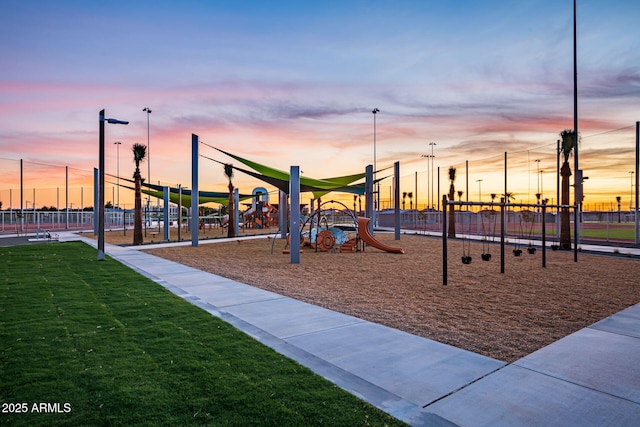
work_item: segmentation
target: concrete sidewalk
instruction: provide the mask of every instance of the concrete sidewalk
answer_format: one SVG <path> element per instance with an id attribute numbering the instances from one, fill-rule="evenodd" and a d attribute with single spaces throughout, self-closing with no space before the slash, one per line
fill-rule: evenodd
<path id="1" fill-rule="evenodd" d="M 411 425 L 448 426 L 573 426 L 637 426 L 640 419 L 640 304 L 594 324 L 511 364 L 312 305 L 153 256 L 133 248 L 106 245 L 107 254 L 160 284 L 182 298 L 237 327 L 264 344 L 308 367 L 341 387 Z M 59 240 L 82 240 L 95 247 L 97 242 L 69 233 L 62 233 Z"/>

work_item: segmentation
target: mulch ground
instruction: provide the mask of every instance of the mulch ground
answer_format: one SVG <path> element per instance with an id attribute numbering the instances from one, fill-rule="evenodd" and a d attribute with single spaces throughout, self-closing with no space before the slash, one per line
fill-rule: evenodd
<path id="1" fill-rule="evenodd" d="M 364 252 L 350 253 L 317 252 L 307 247 L 301 255 L 301 264 L 290 264 L 290 256 L 282 253 L 286 242 L 281 239 L 257 239 L 159 249 L 148 249 L 149 253 L 300 300 L 508 362 L 512 362 L 565 336 L 639 302 L 640 298 L 640 260 L 624 256 L 624 248 L 618 257 L 580 253 L 577 264 L 571 252 L 547 251 L 547 268 L 541 268 L 541 250 L 532 255 L 525 250 L 521 257 L 514 257 L 510 246 L 506 251 L 504 275 L 500 273 L 499 246 L 491 246 L 492 259 L 488 262 L 481 261 L 482 243 L 471 243 L 472 262 L 467 265 L 461 263 L 462 243 L 458 240 L 449 240 L 449 257 L 448 286 L 442 286 L 442 244 L 440 239 L 426 236 L 402 235 L 399 241 L 394 240 L 392 234 L 377 233 L 376 238 L 389 245 L 402 247 L 406 254 L 391 254 L 368 247 Z"/>

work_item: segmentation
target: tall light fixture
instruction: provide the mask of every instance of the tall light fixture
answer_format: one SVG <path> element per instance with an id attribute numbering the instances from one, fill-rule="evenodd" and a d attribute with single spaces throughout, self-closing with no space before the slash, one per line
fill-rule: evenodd
<path id="1" fill-rule="evenodd" d="M 142 111 L 147 113 L 147 150 L 146 155 L 147 153 L 147 162 L 148 168 L 147 181 L 149 185 L 151 185 L 150 166 L 150 115 L 152 111 L 149 107 L 145 107 Z M 151 224 L 151 219 L 148 211 L 147 213 L 148 217 L 148 221 L 149 227 Z"/>
<path id="2" fill-rule="evenodd" d="M 484 179 L 479 179 L 475 181 L 478 182 L 479 188 L 479 202 L 483 201 L 481 199 L 481 184 L 483 180 Z"/>
<path id="3" fill-rule="evenodd" d="M 434 146 L 437 145 L 435 142 L 430 142 L 429 144 L 431 147 L 431 193 L 430 198 L 433 204 L 435 205 L 434 200 L 434 190 L 433 192 L 434 181 L 433 177 L 434 169 L 433 159 L 435 158 L 433 150 L 434 150 Z M 433 206 L 430 207 L 433 208 Z"/>
<path id="4" fill-rule="evenodd" d="M 432 159 L 433 155 L 428 155 L 422 154 L 421 157 L 423 158 L 427 158 L 427 197 L 428 200 L 427 205 L 427 210 L 432 207 L 431 206 L 431 201 L 430 186 L 429 182 L 430 172 L 429 173 L 430 165 L 430 160 Z"/>
<path id="5" fill-rule="evenodd" d="M 377 175 L 377 165 L 376 142 L 376 117 L 378 112 L 380 112 L 379 108 L 374 108 L 372 111 L 374 119 L 374 157 L 373 178 L 375 184 Z M 377 212 L 379 205 L 379 193 L 380 189 L 379 187 L 379 183 L 377 183 L 377 189 L 376 193 L 374 197 L 374 215 L 376 215 L 376 219 L 373 222 L 374 225 L 376 225 L 377 217 Z"/>
<path id="6" fill-rule="evenodd" d="M 129 122 L 111 118 L 105 118 L 105 111 L 103 108 L 99 113 L 99 174 L 98 207 L 97 211 L 98 215 L 98 249 L 97 260 L 100 261 L 104 260 L 105 232 L 104 227 L 105 205 L 104 201 L 105 183 L 105 127 L 104 122 L 112 124 L 117 124 L 128 125 Z M 94 213 L 96 210 L 94 206 Z"/>

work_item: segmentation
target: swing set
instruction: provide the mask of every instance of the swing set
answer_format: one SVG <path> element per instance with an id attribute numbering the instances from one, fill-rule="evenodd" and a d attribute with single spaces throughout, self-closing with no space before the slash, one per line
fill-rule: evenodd
<path id="1" fill-rule="evenodd" d="M 448 277 L 448 262 L 447 209 L 448 205 L 469 206 L 477 206 L 481 207 L 492 206 L 490 211 L 481 211 L 480 215 L 482 227 L 482 252 L 481 256 L 483 261 L 491 261 L 490 247 L 494 240 L 498 213 L 492 207 L 498 204 L 500 219 L 500 272 L 504 274 L 505 270 L 504 258 L 505 246 L 505 208 L 517 207 L 531 209 L 541 209 L 541 231 L 542 267 L 546 269 L 546 208 L 559 208 L 576 209 L 576 206 L 568 205 L 548 205 L 545 200 L 540 204 L 528 204 L 506 203 L 503 198 L 497 203 L 449 201 L 444 194 L 442 201 L 442 208 L 443 272 L 443 285 L 447 285 Z M 520 211 L 520 239 L 516 239 L 515 248 L 513 252 L 515 256 L 521 256 L 520 240 L 524 240 L 525 234 L 529 235 L 528 254 L 536 254 L 536 249 L 533 245 L 533 234 L 536 215 L 536 211 L 524 211 Z M 466 229 L 467 233 L 462 235 L 463 251 L 462 264 L 470 264 L 472 259 L 471 255 L 470 234 L 470 215 L 466 216 Z M 577 252 L 574 257 L 577 263 Z M 463 220 L 463 229 L 465 224 Z M 491 239 L 491 243 L 487 240 Z"/>

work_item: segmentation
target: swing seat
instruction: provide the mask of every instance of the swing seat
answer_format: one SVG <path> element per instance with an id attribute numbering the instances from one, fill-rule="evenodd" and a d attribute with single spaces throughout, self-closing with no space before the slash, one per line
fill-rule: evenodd
<path id="1" fill-rule="evenodd" d="M 514 256 L 518 257 L 522 255 L 522 250 L 520 249 L 514 249 L 513 252 Z"/>
<path id="2" fill-rule="evenodd" d="M 527 250 L 529 254 L 535 254 L 536 252 L 536 248 L 534 247 L 528 247 Z"/>
<path id="3" fill-rule="evenodd" d="M 491 259 L 491 254 L 489 253 L 485 253 L 481 254 L 481 257 L 483 261 L 490 261 Z"/>
<path id="4" fill-rule="evenodd" d="M 470 256 L 462 256 L 461 259 L 463 264 L 470 264 L 472 260 L 472 257 Z"/>

